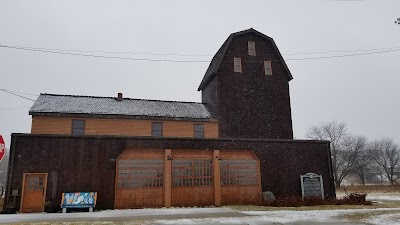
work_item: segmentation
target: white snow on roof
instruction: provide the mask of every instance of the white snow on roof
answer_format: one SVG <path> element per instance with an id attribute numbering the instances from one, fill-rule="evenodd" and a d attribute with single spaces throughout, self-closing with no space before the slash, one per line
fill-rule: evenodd
<path id="1" fill-rule="evenodd" d="M 212 117 L 210 113 L 202 103 L 149 100 L 123 98 L 122 101 L 117 101 L 116 98 L 110 97 L 80 96 L 66 95 L 41 94 L 30 109 L 30 114 L 41 113 L 60 113 L 85 114 L 108 115 L 140 116 L 159 117 L 187 118 L 196 119 L 211 119 Z"/>

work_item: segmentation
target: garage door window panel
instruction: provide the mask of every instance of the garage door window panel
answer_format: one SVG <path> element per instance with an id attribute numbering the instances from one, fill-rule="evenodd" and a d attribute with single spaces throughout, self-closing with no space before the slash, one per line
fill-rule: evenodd
<path id="1" fill-rule="evenodd" d="M 118 169 L 118 185 L 117 183 L 119 189 L 139 188 L 148 187 L 163 187 L 164 175 L 164 164 L 162 159 L 142 159 L 138 160 L 119 160 Z"/>
<path id="2" fill-rule="evenodd" d="M 258 185 L 258 173 L 257 160 L 240 160 L 233 159 L 229 160 L 221 160 L 220 166 L 221 186 L 228 186 L 237 185 L 241 186 L 252 185 Z"/>
<path id="3" fill-rule="evenodd" d="M 173 187 L 186 186 L 212 186 L 212 161 L 208 159 L 178 159 L 173 161 L 172 166 Z"/>

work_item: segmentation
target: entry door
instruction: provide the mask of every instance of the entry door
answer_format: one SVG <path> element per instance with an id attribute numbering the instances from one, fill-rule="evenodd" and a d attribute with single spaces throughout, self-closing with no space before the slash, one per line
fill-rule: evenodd
<path id="1" fill-rule="evenodd" d="M 24 174 L 24 176 L 23 183 L 24 181 L 23 188 L 22 203 L 21 210 L 23 212 L 43 212 L 44 208 L 45 194 L 47 182 L 47 174 L 37 173 L 32 173 L 30 174 Z"/>

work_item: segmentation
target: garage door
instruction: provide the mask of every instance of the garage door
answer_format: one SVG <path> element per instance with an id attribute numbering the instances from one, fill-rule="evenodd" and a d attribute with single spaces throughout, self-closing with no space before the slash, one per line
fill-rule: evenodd
<path id="1" fill-rule="evenodd" d="M 174 150 L 172 152 L 172 189 L 171 202 L 172 206 L 196 206 L 213 205 L 214 203 L 213 173 L 212 162 L 213 151 L 195 150 Z"/>
<path id="2" fill-rule="evenodd" d="M 261 200 L 261 188 L 260 167 L 258 158 L 250 151 L 221 151 L 220 170 L 222 205 L 231 204 L 258 204 Z"/>
<path id="3" fill-rule="evenodd" d="M 117 164 L 115 202 L 116 209 L 130 208 L 184 206 L 202 206 L 228 204 L 258 204 L 261 200 L 260 165 L 259 159 L 250 151 L 239 150 L 235 151 L 221 150 L 169 149 L 131 149 L 126 151 L 117 158 Z"/>
<path id="4" fill-rule="evenodd" d="M 126 150 L 117 160 L 117 168 L 116 191 L 115 208 L 119 209 L 128 208 L 134 208 L 153 207 L 164 206 L 164 150 L 154 150 L 148 149 L 146 150 Z"/>

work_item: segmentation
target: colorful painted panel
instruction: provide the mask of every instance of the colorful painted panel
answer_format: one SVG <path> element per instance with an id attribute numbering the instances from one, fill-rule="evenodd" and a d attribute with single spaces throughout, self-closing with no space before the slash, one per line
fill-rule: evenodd
<path id="1" fill-rule="evenodd" d="M 62 194 L 62 198 L 61 207 L 64 208 L 86 208 L 95 207 L 97 199 L 97 192 L 76 192 L 72 193 L 64 193 Z"/>

